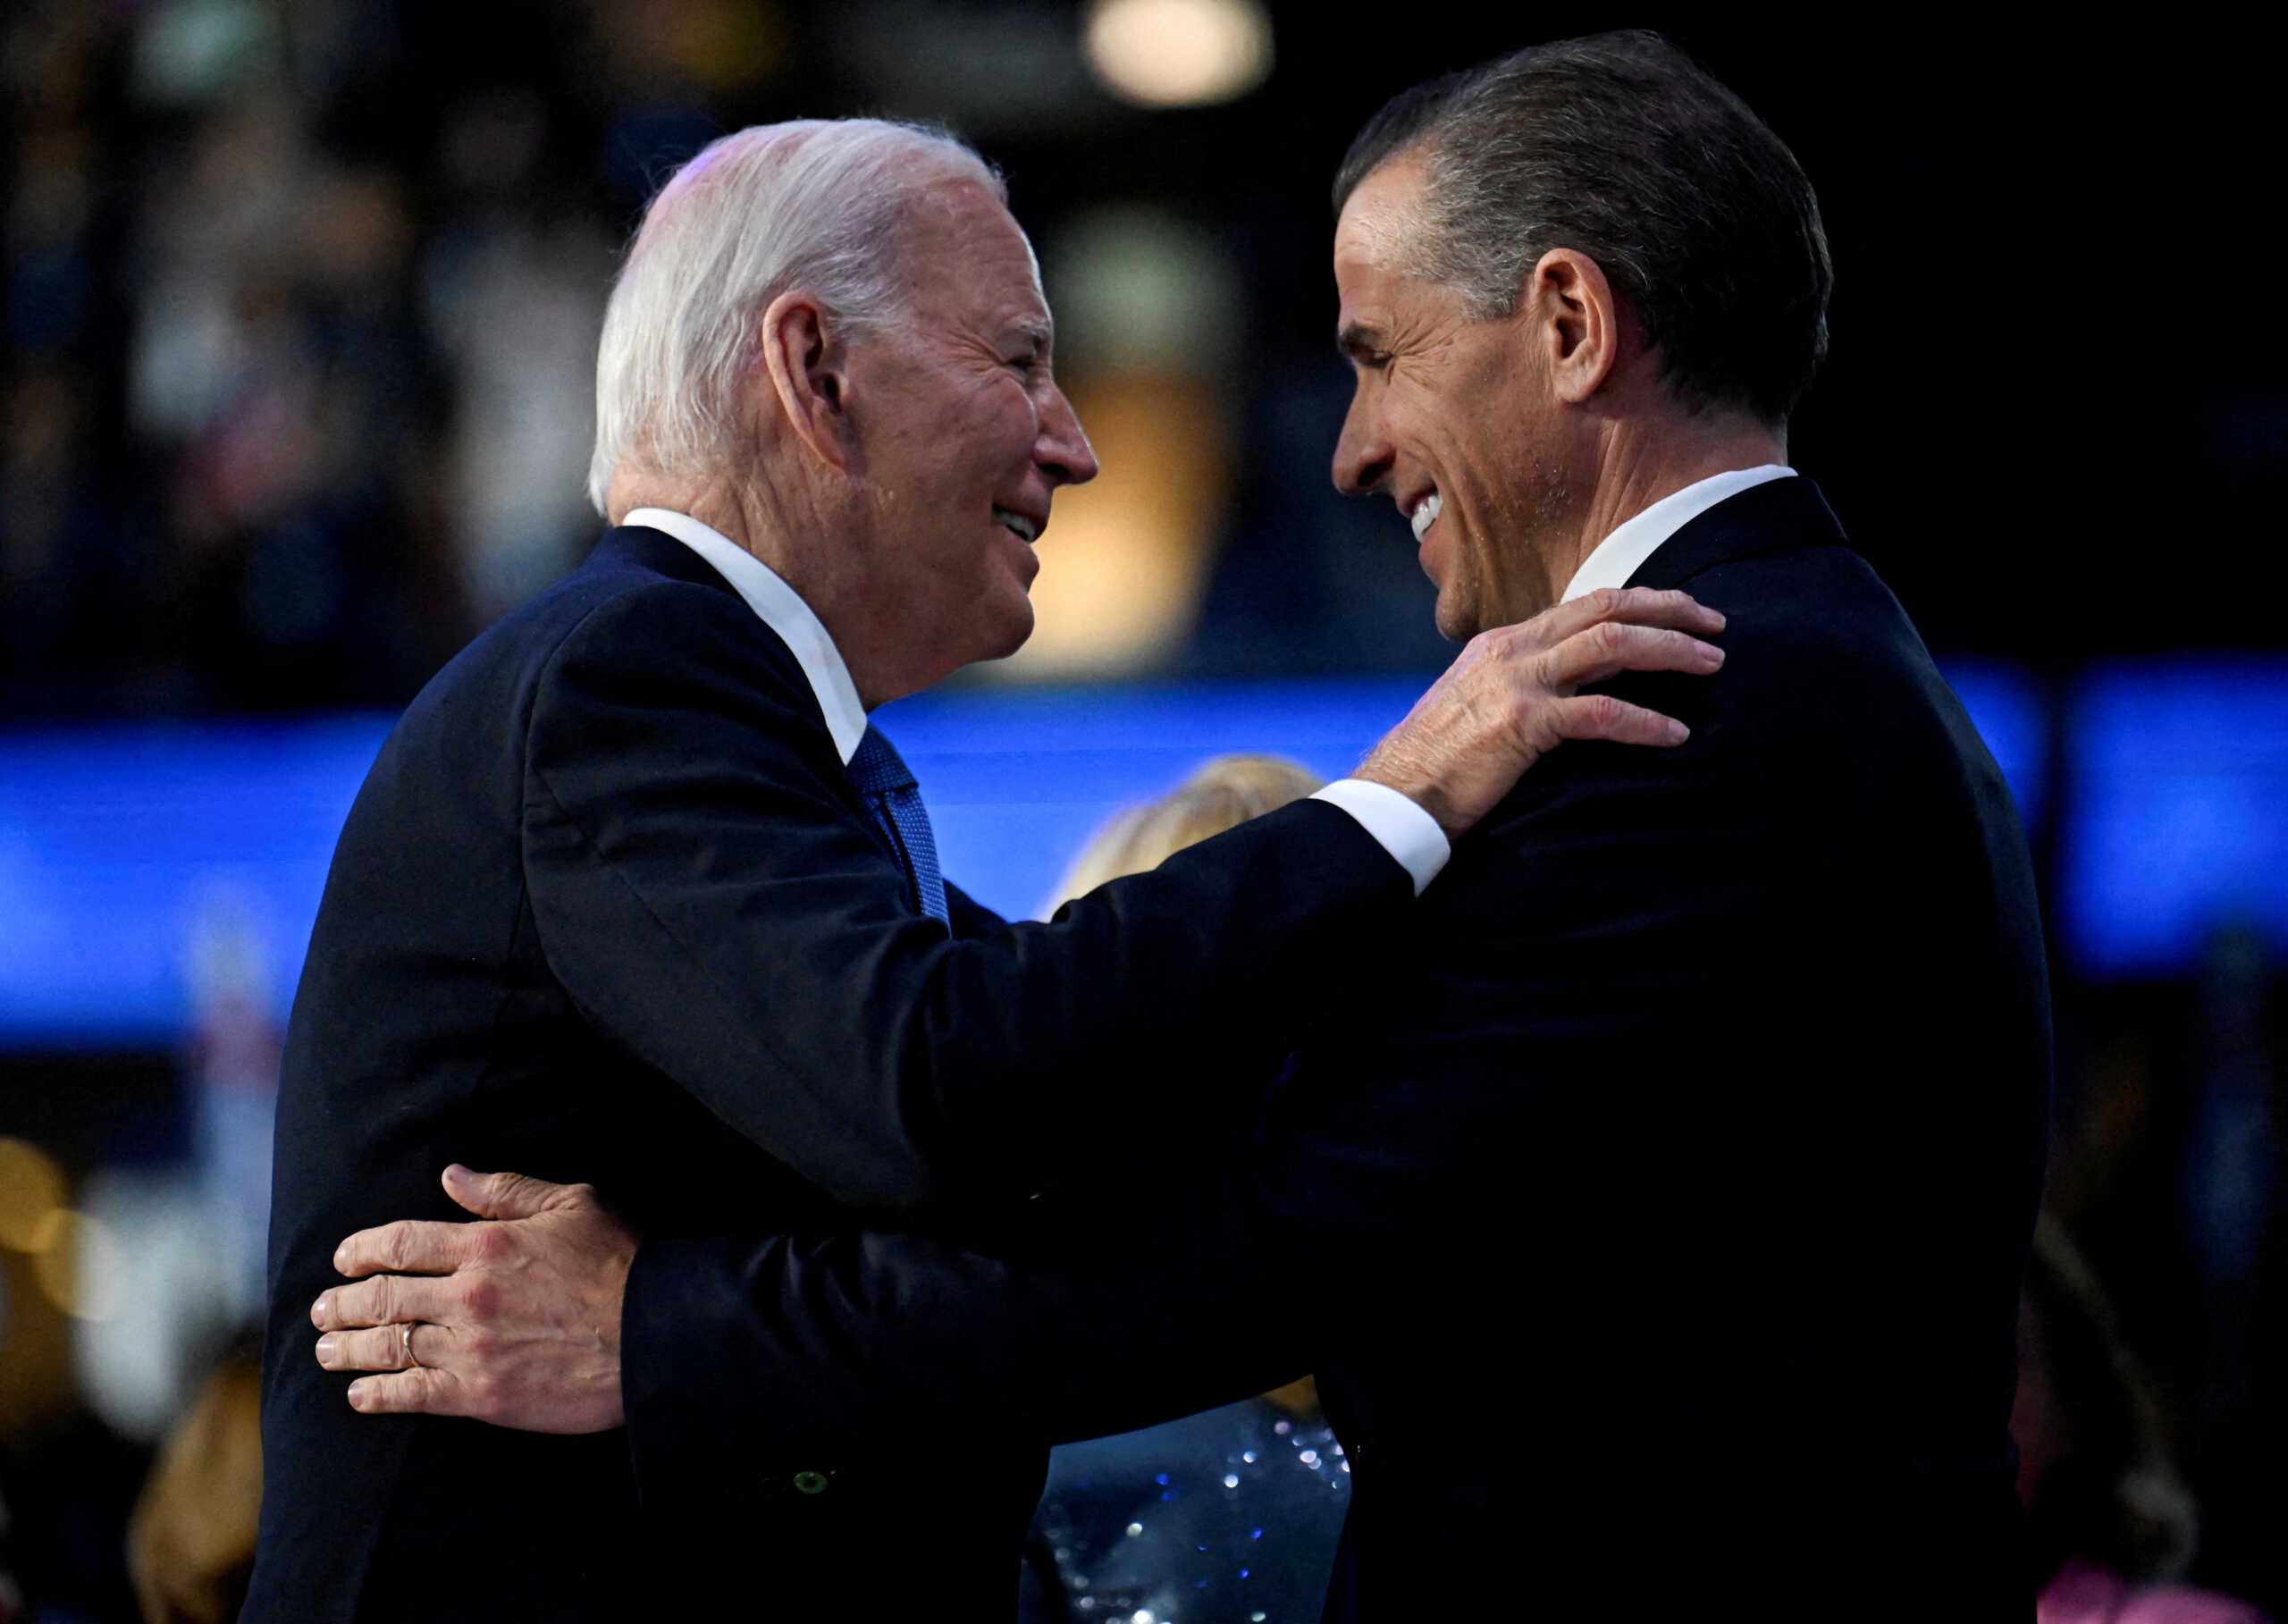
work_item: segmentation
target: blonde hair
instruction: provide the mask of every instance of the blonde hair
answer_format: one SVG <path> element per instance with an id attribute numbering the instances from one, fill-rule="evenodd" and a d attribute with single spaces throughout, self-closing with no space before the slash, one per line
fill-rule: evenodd
<path id="1" fill-rule="evenodd" d="M 254 1560 L 263 1478 L 259 1423 L 260 1365 L 254 1343 L 233 1351 L 214 1373 L 163 1448 L 141 1494 L 128 1531 L 128 1560 L 137 1599 L 147 1624 L 224 1624 L 236 1618 L 244 1598 Z"/>
<path id="2" fill-rule="evenodd" d="M 1064 878 L 1051 904 L 1052 909 L 1115 878 L 1147 871 L 1179 850 L 1306 796 L 1323 786 L 1323 780 L 1298 762 L 1270 754 L 1233 754 L 1211 759 L 1165 796 L 1123 810 L 1093 834 Z"/>

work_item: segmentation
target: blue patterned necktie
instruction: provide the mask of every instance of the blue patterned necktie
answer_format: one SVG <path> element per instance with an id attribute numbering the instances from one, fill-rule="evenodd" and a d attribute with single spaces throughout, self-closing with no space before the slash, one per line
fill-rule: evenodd
<path id="1" fill-rule="evenodd" d="M 946 894 L 930 821 L 914 778 L 886 736 L 869 724 L 846 769 L 854 784 L 902 859 L 916 905 L 923 913 L 942 922 L 950 922 Z"/>

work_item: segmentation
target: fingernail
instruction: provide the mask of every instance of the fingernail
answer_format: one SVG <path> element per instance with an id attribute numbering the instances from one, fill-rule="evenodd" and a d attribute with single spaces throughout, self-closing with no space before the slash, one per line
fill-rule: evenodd
<path id="1" fill-rule="evenodd" d="M 313 1325 L 324 1329 L 325 1318 L 326 1299 L 322 1294 L 312 1305 L 310 1315 Z"/>
<path id="2" fill-rule="evenodd" d="M 368 1390 L 368 1384 L 364 1379 L 352 1382 L 348 1390 L 348 1396 L 353 1407 L 362 1407 L 363 1401 Z"/>
<path id="3" fill-rule="evenodd" d="M 473 1176 L 470 1172 L 465 1165 L 456 1163 L 449 1165 L 445 1172 L 445 1176 L 448 1181 L 458 1183 L 466 1182 Z"/>
<path id="4" fill-rule="evenodd" d="M 333 1352 L 339 1344 L 337 1336 L 329 1333 L 317 1340 L 316 1348 L 322 1364 Z"/>
<path id="5" fill-rule="evenodd" d="M 1671 719 L 1670 731 L 1672 743 L 1680 745 L 1690 737 L 1690 729 L 1684 724 Z"/>
<path id="6" fill-rule="evenodd" d="M 345 1249 L 338 1249 L 332 1258 L 332 1264 L 337 1273 L 347 1274 L 348 1272 L 345 1263 Z"/>

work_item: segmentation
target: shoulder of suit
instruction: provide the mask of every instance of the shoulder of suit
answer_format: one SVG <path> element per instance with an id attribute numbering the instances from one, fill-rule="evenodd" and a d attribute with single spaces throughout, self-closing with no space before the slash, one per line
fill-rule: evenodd
<path id="1" fill-rule="evenodd" d="M 522 735 L 548 694 L 615 686 L 622 670 L 632 683 L 652 678 L 736 693 L 741 701 L 782 713 L 795 731 L 824 730 L 809 684 L 791 650 L 734 593 L 664 574 L 623 560 L 593 560 L 482 632 L 436 675 L 408 707 L 394 733 L 418 736 L 441 727 L 451 732 L 504 724 Z"/>
<path id="2" fill-rule="evenodd" d="M 543 666 L 558 666 L 568 658 L 626 658 L 648 671 L 711 671 L 795 700 L 808 698 L 810 686 L 793 651 L 741 598 L 718 588 L 633 567 L 603 574 L 591 592 L 582 594 L 553 641 Z"/>
<path id="3" fill-rule="evenodd" d="M 1753 748 L 1796 749 L 1804 742 L 1796 729 L 1810 726 L 1821 736 L 1884 741 L 1883 749 L 1911 756 L 1921 743 L 1948 749 L 1939 711 L 1946 704 L 1943 679 L 1905 608 L 1864 560 L 1840 543 L 1740 558 L 1713 566 L 1687 582 L 1683 589 L 1727 613 L 1727 665 L 1715 679 L 1714 710 L 1737 723 L 1737 739 Z"/>
<path id="4" fill-rule="evenodd" d="M 1725 613 L 1729 621 L 1721 640 L 1732 650 L 1769 645 L 1779 654 L 1879 658 L 1887 646 L 1915 639 L 1913 627 L 1899 602 L 1867 562 L 1842 542 L 1823 540 L 1810 545 L 1791 545 L 1717 561 L 1682 579 L 1678 588 Z"/>

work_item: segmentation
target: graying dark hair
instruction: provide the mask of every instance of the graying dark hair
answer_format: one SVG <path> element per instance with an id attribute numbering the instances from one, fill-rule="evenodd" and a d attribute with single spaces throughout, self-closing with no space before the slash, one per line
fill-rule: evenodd
<path id="1" fill-rule="evenodd" d="M 1513 314 L 1531 268 L 1552 248 L 1570 248 L 1591 257 L 1636 315 L 1677 397 L 1690 408 L 1742 407 L 1772 425 L 1783 425 L 1824 357 L 1832 272 L 1814 194 L 1790 150 L 1739 98 L 1659 34 L 1639 29 L 1545 44 L 1411 88 L 1389 102 L 1355 139 L 1333 188 L 1337 213 L 1367 175 L 1397 158 L 1424 159 L 1426 214 L 1412 273 L 1457 288 L 1480 319 Z"/>

